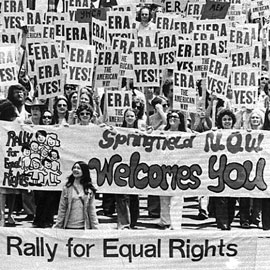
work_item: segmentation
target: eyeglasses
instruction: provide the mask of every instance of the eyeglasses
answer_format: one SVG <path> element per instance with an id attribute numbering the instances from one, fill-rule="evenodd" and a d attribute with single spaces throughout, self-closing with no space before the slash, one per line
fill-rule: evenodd
<path id="1" fill-rule="evenodd" d="M 164 104 L 162 105 L 164 109 L 165 108 L 169 106 L 168 104 Z"/>
<path id="2" fill-rule="evenodd" d="M 44 119 L 52 119 L 52 116 L 48 116 L 44 115 L 43 118 Z"/>
<path id="3" fill-rule="evenodd" d="M 149 14 L 142 13 L 141 16 L 149 16 Z"/>
<path id="4" fill-rule="evenodd" d="M 67 107 L 67 104 L 57 104 L 57 107 Z"/>
<path id="5" fill-rule="evenodd" d="M 171 115 L 167 118 L 171 119 L 172 118 L 176 119 L 180 119 L 179 116 L 175 115 Z"/>
<path id="6" fill-rule="evenodd" d="M 261 77 L 261 80 L 269 80 L 269 78 L 265 77 Z"/>
<path id="7" fill-rule="evenodd" d="M 86 115 L 86 116 L 91 114 L 87 112 L 84 113 L 82 112 L 81 111 L 80 116 L 82 116 Z"/>

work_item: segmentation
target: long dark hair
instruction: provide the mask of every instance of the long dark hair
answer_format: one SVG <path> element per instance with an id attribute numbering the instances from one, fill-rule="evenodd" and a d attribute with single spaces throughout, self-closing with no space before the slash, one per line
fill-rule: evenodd
<path id="1" fill-rule="evenodd" d="M 80 183 L 83 187 L 85 195 L 86 193 L 87 195 L 89 188 L 94 193 L 96 192 L 96 188 L 93 186 L 88 165 L 85 162 L 81 161 L 76 161 L 72 167 L 72 171 L 76 164 L 80 164 L 79 165 L 82 171 L 82 177 L 80 181 Z M 68 180 L 66 184 L 67 187 L 69 187 L 73 185 L 75 178 L 72 173 L 68 178 Z"/>
<path id="2" fill-rule="evenodd" d="M 178 126 L 178 131 L 182 131 L 185 132 L 187 131 L 185 123 L 185 119 L 184 114 L 179 111 L 173 111 L 167 114 L 167 123 L 164 129 L 165 130 L 170 130 L 170 128 L 169 119 L 172 113 L 176 113 L 179 116 L 180 122 Z"/>
<path id="3" fill-rule="evenodd" d="M 54 104 L 53 109 L 53 122 L 56 124 L 60 123 L 59 122 L 59 118 L 57 108 L 58 103 L 62 100 L 64 100 L 68 106 L 68 102 L 66 98 L 67 97 L 62 96 L 58 98 L 57 98 Z M 68 108 L 67 106 L 67 110 L 65 116 L 66 122 L 68 119 L 68 114 L 69 116 Z"/>

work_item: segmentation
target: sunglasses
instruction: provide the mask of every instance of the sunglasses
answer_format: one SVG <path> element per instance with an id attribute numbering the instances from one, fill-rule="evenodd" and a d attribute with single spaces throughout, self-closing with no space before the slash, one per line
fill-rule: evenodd
<path id="1" fill-rule="evenodd" d="M 262 77 L 261 80 L 268 80 L 270 79 L 266 77 Z"/>
<path id="2" fill-rule="evenodd" d="M 165 108 L 169 106 L 168 104 L 164 104 L 162 105 L 164 109 Z"/>
<path id="3" fill-rule="evenodd" d="M 67 107 L 67 105 L 65 104 L 58 104 L 57 107 Z"/>
<path id="4" fill-rule="evenodd" d="M 81 116 L 87 115 L 86 116 L 91 114 L 87 112 L 83 113 L 80 113 L 80 117 Z"/>
<path id="5" fill-rule="evenodd" d="M 52 119 L 52 116 L 45 116 L 44 114 L 43 119 Z"/>
<path id="6" fill-rule="evenodd" d="M 167 118 L 171 119 L 172 118 L 176 119 L 180 119 L 179 116 L 175 115 L 171 115 Z"/>

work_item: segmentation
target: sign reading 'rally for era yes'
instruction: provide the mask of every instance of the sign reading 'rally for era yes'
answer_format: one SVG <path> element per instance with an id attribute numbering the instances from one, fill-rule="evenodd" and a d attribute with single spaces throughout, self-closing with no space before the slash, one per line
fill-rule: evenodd
<path id="1" fill-rule="evenodd" d="M 76 160 L 83 160 L 88 163 L 92 178 L 100 193 L 132 193 L 174 195 L 178 194 L 187 195 L 236 196 L 265 197 L 269 196 L 269 164 L 270 160 L 269 143 L 270 135 L 268 131 L 211 131 L 203 134 L 183 133 L 154 133 L 150 135 L 143 133 L 138 133 L 131 129 L 117 128 L 102 128 L 92 124 L 88 127 L 80 126 L 71 126 L 67 128 L 36 126 L 37 127 L 19 126 L 14 123 L 2 122 L 0 130 L 1 153 L 0 166 L 2 175 L 1 186 L 13 188 L 49 189 L 54 190 L 61 189 L 71 171 L 71 167 Z"/>

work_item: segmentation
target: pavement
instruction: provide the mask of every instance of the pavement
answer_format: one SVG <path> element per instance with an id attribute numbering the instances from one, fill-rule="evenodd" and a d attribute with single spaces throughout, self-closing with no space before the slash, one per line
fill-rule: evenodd
<path id="1" fill-rule="evenodd" d="M 184 199 L 183 211 L 182 220 L 182 230 L 217 230 L 215 220 L 214 218 L 209 218 L 204 220 L 200 220 L 198 216 L 199 212 L 198 207 L 198 199 L 195 197 L 189 197 Z M 140 216 L 137 223 L 136 230 L 161 230 L 155 225 L 159 223 L 159 218 L 155 218 L 149 217 L 147 209 L 147 196 L 140 196 Z M 117 230 L 117 216 L 118 215 L 114 214 L 111 216 L 98 215 L 100 226 L 101 229 L 110 230 Z M 18 213 L 15 212 L 13 216 L 16 223 L 13 225 L 5 224 L 6 227 L 27 228 L 33 228 L 32 221 L 25 221 L 26 214 L 22 211 Z M 239 217 L 237 217 L 238 210 L 238 206 L 236 206 L 236 215 L 233 222 L 231 226 L 231 231 L 239 230 L 245 231 L 250 230 L 254 233 L 257 232 L 262 231 L 261 224 L 259 227 L 252 225 L 247 229 L 245 229 L 240 226 Z M 102 199 L 97 199 L 96 201 L 97 213 L 101 212 L 102 208 L 101 206 L 102 202 Z M 6 212 L 7 215 L 7 209 Z"/>

